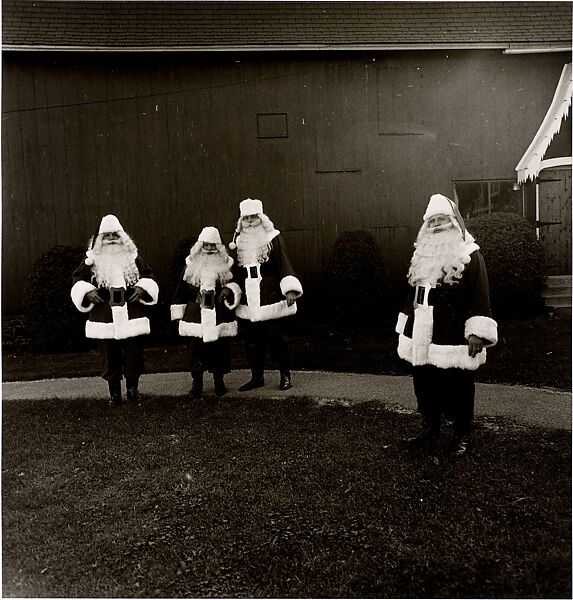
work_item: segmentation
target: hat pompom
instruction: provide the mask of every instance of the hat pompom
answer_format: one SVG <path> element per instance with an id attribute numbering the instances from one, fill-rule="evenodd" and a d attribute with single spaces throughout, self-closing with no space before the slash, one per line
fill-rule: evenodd
<path id="1" fill-rule="evenodd" d="M 84 261 L 87 266 L 91 266 L 95 263 L 94 262 L 93 258 L 89 257 L 86 257 L 85 261 Z"/>
<path id="2" fill-rule="evenodd" d="M 234 250 L 238 247 L 237 246 L 235 242 L 233 242 L 229 243 L 229 246 L 228 246 L 230 250 Z"/>

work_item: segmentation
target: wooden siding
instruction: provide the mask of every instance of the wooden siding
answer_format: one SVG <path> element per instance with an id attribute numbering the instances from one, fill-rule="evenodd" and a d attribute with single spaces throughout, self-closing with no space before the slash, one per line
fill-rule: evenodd
<path id="1" fill-rule="evenodd" d="M 439 192 L 452 195 L 452 180 L 514 177 L 514 168 L 545 115 L 567 54 L 511 56 L 492 51 L 439 51 L 354 54 L 227 55 L 149 55 L 4 53 L 2 122 L 3 174 L 3 310 L 11 313 L 20 307 L 25 278 L 38 254 L 56 244 L 85 244 L 104 213 L 116 213 L 164 284 L 176 242 L 208 225 L 218 226 L 228 244 L 237 218 L 239 201 L 248 196 L 262 199 L 267 214 L 284 233 L 295 268 L 308 288 L 312 288 L 340 230 L 364 228 L 372 231 L 383 247 L 391 277 L 402 278 L 429 194 Z"/>
<path id="2" fill-rule="evenodd" d="M 547 270 L 549 275 L 571 275 L 571 244 L 572 226 L 571 183 L 572 175 L 570 166 L 556 169 L 549 169 L 541 171 L 536 181 L 539 186 L 539 200 L 540 240 L 544 250 Z"/>

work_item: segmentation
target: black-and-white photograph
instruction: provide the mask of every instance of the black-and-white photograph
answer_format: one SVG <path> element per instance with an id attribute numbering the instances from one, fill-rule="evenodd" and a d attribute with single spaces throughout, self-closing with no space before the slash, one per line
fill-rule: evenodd
<path id="1" fill-rule="evenodd" d="M 572 597 L 572 265 L 572 1 L 2 0 L 1 129 L 2 230 L 1 579 L 2 598 L 201 598 L 556 599 Z"/>

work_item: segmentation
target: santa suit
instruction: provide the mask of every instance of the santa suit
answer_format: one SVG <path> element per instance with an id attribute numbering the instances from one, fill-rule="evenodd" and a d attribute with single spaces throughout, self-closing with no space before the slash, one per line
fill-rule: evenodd
<path id="1" fill-rule="evenodd" d="M 73 274 L 72 300 L 77 309 L 88 314 L 85 330 L 86 337 L 100 340 L 100 348 L 104 361 L 102 377 L 108 381 L 121 379 L 123 374 L 126 378 L 137 378 L 144 372 L 142 336 L 150 333 L 150 324 L 147 314 L 147 306 L 156 304 L 158 299 L 158 287 L 152 271 L 142 258 L 136 256 L 135 262 L 139 275 L 138 281 L 129 286 L 119 269 L 108 287 L 100 286 L 95 277 L 93 266 L 83 261 Z M 144 289 L 146 293 L 142 299 L 137 302 L 127 301 L 136 286 Z M 88 292 L 96 289 L 103 302 L 102 304 L 92 304 L 85 297 Z"/>
<path id="2" fill-rule="evenodd" d="M 179 320 L 178 332 L 180 336 L 189 338 L 190 352 L 190 372 L 201 373 L 206 370 L 215 373 L 222 374 L 230 372 L 230 362 L 229 339 L 237 335 L 237 322 L 234 316 L 234 311 L 241 296 L 241 291 L 237 283 L 229 282 L 223 286 L 218 279 L 215 283 L 210 279 L 201 279 L 199 286 L 186 282 L 184 269 L 175 292 L 171 309 L 171 320 Z M 233 292 L 232 302 L 218 300 L 224 286 Z M 189 264 L 190 258 L 185 260 Z"/>
<path id="3" fill-rule="evenodd" d="M 470 235 L 466 233 L 467 261 L 461 277 L 450 284 L 442 282 L 435 286 L 411 286 L 402 311 L 399 315 L 396 330 L 399 335 L 398 354 L 414 366 L 414 386 L 419 410 L 429 426 L 438 429 L 441 413 L 454 418 L 454 425 L 459 435 L 467 435 L 470 429 L 474 405 L 474 371 L 486 361 L 486 347 L 492 347 L 497 341 L 497 324 L 491 317 L 488 280 L 484 261 L 478 246 Z M 468 339 L 471 334 L 484 339 L 484 349 L 473 357 L 468 354 Z"/>
<path id="4" fill-rule="evenodd" d="M 270 351 L 272 360 L 278 363 L 280 372 L 284 374 L 289 373 L 289 361 L 287 341 L 283 326 L 284 317 L 296 314 L 297 304 L 288 305 L 285 296 L 288 292 L 294 292 L 299 298 L 302 294 L 302 286 L 294 272 L 287 255 L 284 243 L 279 231 L 275 229 L 269 233 L 268 240 L 271 245 L 267 261 L 260 263 L 255 261 L 242 265 L 236 261 L 233 267 L 233 279 L 240 287 L 242 292 L 241 299 L 236 311 L 240 329 L 245 341 L 246 355 L 254 377 L 259 378 L 263 377 L 266 346 Z M 241 247 L 241 239 L 239 235 L 236 246 Z"/>

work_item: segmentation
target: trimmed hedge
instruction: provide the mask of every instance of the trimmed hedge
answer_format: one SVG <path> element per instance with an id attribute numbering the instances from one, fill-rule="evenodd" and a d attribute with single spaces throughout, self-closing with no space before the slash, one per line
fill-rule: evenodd
<path id="1" fill-rule="evenodd" d="M 23 324 L 32 350 L 43 351 L 68 351 L 83 350 L 90 346 L 90 342 L 85 338 L 85 327 L 86 315 L 79 312 L 73 304 L 70 295 L 72 284 L 72 274 L 85 257 L 85 247 L 57 245 L 43 252 L 34 264 L 26 280 L 24 291 L 23 310 Z"/>
<path id="2" fill-rule="evenodd" d="M 198 236 L 188 236 L 180 240 L 177 245 L 172 256 L 171 262 L 168 275 L 168 288 L 163 296 L 163 301 L 170 304 L 183 269 L 185 265 L 185 259 L 188 255 L 192 246 L 197 242 Z"/>
<path id="3" fill-rule="evenodd" d="M 381 248 L 372 234 L 365 230 L 354 230 L 340 233 L 333 246 L 324 274 L 325 307 L 329 307 L 333 318 L 358 325 L 376 323 L 390 319 L 395 320 L 395 300 L 393 290 L 386 275 L 383 256 Z"/>
<path id="4" fill-rule="evenodd" d="M 466 225 L 480 247 L 485 260 L 489 279 L 493 317 L 523 317 L 541 314 L 544 310 L 544 302 L 542 292 L 546 272 L 542 246 L 536 238 L 534 229 L 522 216 L 512 213 L 492 213 L 469 220 Z"/>

